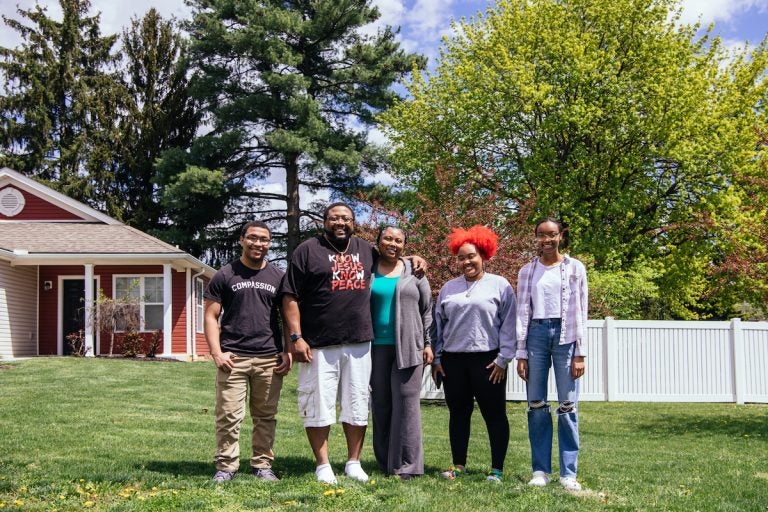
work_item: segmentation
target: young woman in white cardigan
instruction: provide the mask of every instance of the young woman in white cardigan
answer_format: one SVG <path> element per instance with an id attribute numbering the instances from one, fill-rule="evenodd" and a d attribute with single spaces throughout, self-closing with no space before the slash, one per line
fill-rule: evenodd
<path id="1" fill-rule="evenodd" d="M 535 234 L 539 255 L 521 269 L 518 278 L 518 301 L 516 328 L 517 346 L 516 354 L 518 375 L 527 382 L 528 420 L 529 437 L 532 455 L 532 477 L 528 485 L 547 486 L 552 468 L 551 460 L 553 429 L 550 407 L 547 401 L 547 384 L 550 365 L 554 370 L 559 405 L 555 412 L 557 418 L 560 471 L 560 484 L 568 491 L 580 491 L 581 486 L 576 479 L 579 448 L 578 415 L 579 378 L 584 374 L 586 350 L 584 345 L 587 329 L 588 288 L 586 270 L 581 262 L 558 251 L 563 237 L 563 224 L 555 219 L 546 217 L 535 224 Z"/>

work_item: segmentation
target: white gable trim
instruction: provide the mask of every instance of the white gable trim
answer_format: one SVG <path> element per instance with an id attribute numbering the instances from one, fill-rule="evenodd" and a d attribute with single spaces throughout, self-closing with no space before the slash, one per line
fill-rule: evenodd
<path id="1" fill-rule="evenodd" d="M 134 254 L 126 253 L 104 254 L 63 254 L 41 253 L 21 254 L 0 249 L 0 258 L 10 261 L 12 266 L 47 265 L 79 265 L 88 263 L 96 265 L 157 265 L 170 264 L 176 270 L 180 272 L 187 268 L 199 271 L 203 275 L 209 278 L 215 274 L 216 270 L 185 252 L 174 253 Z"/>
<path id="2" fill-rule="evenodd" d="M 67 211 L 82 218 L 82 220 L 91 221 L 96 221 L 111 225 L 120 225 L 122 223 L 84 204 L 54 190 L 9 168 L 5 167 L 0 170 L 0 188 L 10 185 L 27 192 Z"/>

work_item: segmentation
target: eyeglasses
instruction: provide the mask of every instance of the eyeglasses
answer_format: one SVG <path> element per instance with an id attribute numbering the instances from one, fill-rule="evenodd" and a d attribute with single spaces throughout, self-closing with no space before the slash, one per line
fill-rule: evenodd
<path id="1" fill-rule="evenodd" d="M 326 218 L 328 222 L 338 222 L 349 223 L 354 220 L 352 219 L 354 218 L 344 215 L 340 215 L 342 216 L 335 216 Z"/>
<path id="2" fill-rule="evenodd" d="M 264 244 L 269 244 L 272 240 L 268 237 L 262 237 L 250 235 L 245 237 L 244 238 L 248 244 L 255 244 L 259 243 Z"/>
<path id="3" fill-rule="evenodd" d="M 553 240 L 557 238 L 560 234 L 559 232 L 557 233 L 538 233 L 535 235 L 535 239 L 538 240 Z"/>

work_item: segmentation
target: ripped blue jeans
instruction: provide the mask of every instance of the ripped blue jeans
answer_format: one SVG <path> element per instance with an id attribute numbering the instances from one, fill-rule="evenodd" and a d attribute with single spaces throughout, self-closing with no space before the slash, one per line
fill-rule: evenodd
<path id="1" fill-rule="evenodd" d="M 553 366 L 559 404 L 555 413 L 558 424 L 558 437 L 560 477 L 576 477 L 579 446 L 578 421 L 577 407 L 579 390 L 578 381 L 573 379 L 571 372 L 571 364 L 575 343 L 560 345 L 559 341 L 561 329 L 560 319 L 543 319 L 530 321 L 527 339 L 528 361 L 528 373 L 527 392 L 528 408 L 527 412 L 529 437 L 531 447 L 533 471 L 542 471 L 548 474 L 552 472 L 552 444 L 553 428 L 550 407 L 547 401 L 547 392 L 549 368 Z"/>

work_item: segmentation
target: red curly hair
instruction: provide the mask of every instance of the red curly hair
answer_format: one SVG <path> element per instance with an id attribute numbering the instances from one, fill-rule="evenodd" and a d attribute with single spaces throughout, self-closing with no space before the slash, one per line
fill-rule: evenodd
<path id="1" fill-rule="evenodd" d="M 468 243 L 474 245 L 484 260 L 492 258 L 496 253 L 498 246 L 498 237 L 492 230 L 485 226 L 479 225 L 475 225 L 467 230 L 460 228 L 453 228 L 451 233 L 448 237 L 449 248 L 454 255 L 457 254 L 461 246 Z"/>

